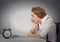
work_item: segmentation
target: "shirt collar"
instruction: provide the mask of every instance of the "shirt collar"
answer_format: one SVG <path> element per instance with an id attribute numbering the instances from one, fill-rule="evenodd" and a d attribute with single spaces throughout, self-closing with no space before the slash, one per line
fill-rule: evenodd
<path id="1" fill-rule="evenodd" d="M 47 14 L 44 18 L 42 18 L 41 22 L 42 20 L 42 23 L 46 21 L 49 17 Z"/>

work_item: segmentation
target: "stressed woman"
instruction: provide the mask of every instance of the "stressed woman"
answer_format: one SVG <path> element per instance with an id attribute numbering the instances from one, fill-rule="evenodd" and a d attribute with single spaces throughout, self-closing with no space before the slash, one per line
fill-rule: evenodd
<path id="1" fill-rule="evenodd" d="M 40 7 L 33 7 L 31 11 L 31 16 L 32 16 L 31 20 L 34 25 L 34 27 L 29 31 L 28 36 L 31 37 L 42 38 L 46 38 L 47 33 L 48 35 L 48 41 L 51 42 L 56 42 L 56 26 L 53 19 L 48 15 L 46 14 L 44 9 Z"/>

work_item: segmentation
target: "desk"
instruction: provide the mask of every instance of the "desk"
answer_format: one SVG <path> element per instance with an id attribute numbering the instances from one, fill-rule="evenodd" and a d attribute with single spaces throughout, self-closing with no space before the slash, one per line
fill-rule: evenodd
<path id="1" fill-rule="evenodd" d="M 0 36 L 0 42 L 46 42 L 46 40 L 38 38 L 27 37 L 23 37 L 19 38 L 21 37 L 17 38 L 12 38 L 6 39 L 2 37 L 4 36 Z"/>

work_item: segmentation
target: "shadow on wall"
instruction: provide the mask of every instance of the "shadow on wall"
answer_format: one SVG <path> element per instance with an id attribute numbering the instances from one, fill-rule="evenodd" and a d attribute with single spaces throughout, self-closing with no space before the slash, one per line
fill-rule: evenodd
<path id="1" fill-rule="evenodd" d="M 57 33 L 56 31 L 57 35 L 57 42 L 59 42 L 60 40 L 60 22 L 56 23 L 56 25 L 57 29 L 56 27 Z"/>

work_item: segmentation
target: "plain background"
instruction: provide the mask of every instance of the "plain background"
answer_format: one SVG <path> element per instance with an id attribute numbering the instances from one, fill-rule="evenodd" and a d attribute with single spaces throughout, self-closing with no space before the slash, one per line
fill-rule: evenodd
<path id="1" fill-rule="evenodd" d="M 10 28 L 12 29 L 12 33 L 16 35 L 25 35 L 26 36 L 29 31 L 32 27 L 33 26 L 30 20 L 31 16 L 31 8 L 35 6 L 39 6 L 45 9 L 46 13 L 52 17 L 55 21 L 56 22 L 60 22 L 60 1 L 58 0 L 0 0 L 0 14 L 1 20 L 0 18 L 1 23 L 0 21 L 0 26 L 1 28 L 0 29 L 4 28 L 5 26 L 6 21 L 9 20 L 10 22 Z"/>

